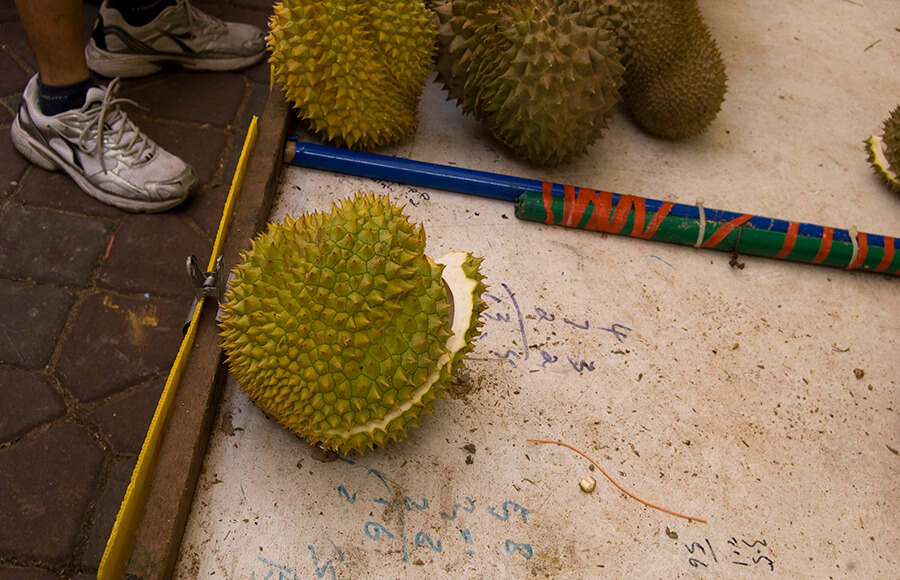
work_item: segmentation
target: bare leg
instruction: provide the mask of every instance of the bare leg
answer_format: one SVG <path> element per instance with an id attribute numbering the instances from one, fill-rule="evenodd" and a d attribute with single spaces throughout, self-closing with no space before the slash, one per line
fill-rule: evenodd
<path id="1" fill-rule="evenodd" d="M 82 0 L 15 0 L 18 13 L 33 53 L 37 61 L 42 82 L 48 85 L 70 85 L 87 79 L 90 74 L 85 61 L 82 31 Z"/>

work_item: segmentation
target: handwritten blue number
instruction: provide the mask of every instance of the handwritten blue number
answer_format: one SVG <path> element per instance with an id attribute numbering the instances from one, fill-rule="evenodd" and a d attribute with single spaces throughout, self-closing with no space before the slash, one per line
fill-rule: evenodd
<path id="1" fill-rule="evenodd" d="M 529 510 L 513 501 L 505 501 L 502 507 L 503 514 L 498 514 L 492 506 L 487 507 L 487 512 L 502 521 L 508 521 L 510 515 L 509 510 L 511 507 L 513 511 L 519 511 L 522 517 L 522 521 L 527 523 L 527 517 Z"/>
<path id="2" fill-rule="evenodd" d="M 592 361 L 588 363 L 583 360 L 577 361 L 573 360 L 572 358 L 567 356 L 568 361 L 574 370 L 578 372 L 583 372 L 584 370 L 593 371 L 594 369 L 594 362 Z"/>
<path id="3" fill-rule="evenodd" d="M 413 499 L 407 496 L 403 500 L 403 504 L 407 511 L 412 511 L 413 507 L 414 508 L 420 511 L 427 509 L 429 504 L 427 498 L 422 498 L 421 503 L 417 504 Z"/>
<path id="4" fill-rule="evenodd" d="M 356 502 L 356 492 L 351 495 L 349 493 L 343 485 L 339 485 L 337 488 L 338 493 L 347 501 L 352 504 Z"/>
<path id="5" fill-rule="evenodd" d="M 544 310 L 540 308 L 535 308 L 535 311 L 538 316 L 538 321 L 544 320 L 551 321 L 555 320 L 555 314 L 549 314 Z"/>
<path id="6" fill-rule="evenodd" d="M 455 504 L 452 510 L 452 514 L 442 511 L 441 510 L 440 515 L 446 519 L 451 521 L 456 519 L 458 514 L 458 509 L 461 509 L 466 512 L 470 514 L 474 512 L 475 508 L 474 501 L 470 497 L 466 497 L 466 505 L 460 504 Z"/>
<path id="7" fill-rule="evenodd" d="M 507 554 L 512 555 L 518 553 L 527 559 L 530 559 L 533 555 L 533 550 L 531 545 L 527 543 L 518 543 L 508 538 L 505 543 L 505 549 Z"/>
<path id="8" fill-rule="evenodd" d="M 434 552 L 442 552 L 442 544 L 440 540 L 435 543 L 425 531 L 421 531 L 416 534 L 415 538 L 415 542 L 416 546 L 427 546 L 431 548 Z"/>
<path id="9" fill-rule="evenodd" d="M 364 527 L 364 530 L 367 536 L 376 541 L 380 539 L 382 534 L 386 535 L 388 539 L 394 539 L 394 535 L 382 525 L 373 521 L 367 521 Z"/>
<path id="10" fill-rule="evenodd" d="M 505 354 L 501 354 L 493 351 L 494 356 L 507 360 L 511 365 L 512 367 L 516 367 L 516 363 L 509 357 L 513 356 L 518 359 L 521 355 L 516 352 L 511 350 L 507 350 Z"/>
<path id="11" fill-rule="evenodd" d="M 317 578 L 324 578 L 326 573 L 331 572 L 331 580 L 337 580 L 335 567 L 330 560 L 320 567 L 314 547 L 308 544 L 308 548 L 311 553 L 313 561 L 315 573 Z"/>

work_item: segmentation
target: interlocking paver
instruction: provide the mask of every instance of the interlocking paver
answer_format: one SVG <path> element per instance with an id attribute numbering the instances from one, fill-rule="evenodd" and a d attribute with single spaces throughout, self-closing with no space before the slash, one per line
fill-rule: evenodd
<path id="1" fill-rule="evenodd" d="M 119 95 L 132 99 L 156 114 L 172 120 L 184 122 L 194 122 L 199 118 L 216 127 L 224 128 L 233 121 L 244 96 L 246 84 L 241 76 L 231 73 L 211 73 L 200 75 L 179 71 L 132 80 L 122 86 Z M 205 94 L 207 98 L 191 99 L 182 98 L 186 94 Z"/>
<path id="2" fill-rule="evenodd" d="M 0 106 L 0 126 L 9 126 L 14 118 L 12 111 L 16 106 L 10 103 L 9 105 L 10 109 Z M 0 188 L 0 201 L 10 191 L 5 188 Z M 9 144 L 9 151 L 13 151 L 11 143 Z M 6 99 L 11 101 L 13 99 Z"/>
<path id="3" fill-rule="evenodd" d="M 67 410 L 62 398 L 41 376 L 18 369 L 0 367 L 0 399 L 3 403 L 0 407 L 0 444 L 9 442 L 25 434 L 34 427 L 62 416 Z"/>
<path id="4" fill-rule="evenodd" d="M 188 312 L 183 303 L 125 297 L 104 293 L 97 293 L 87 298 L 81 305 L 74 325 L 62 348 L 56 368 L 57 376 L 64 387 L 82 402 L 95 401 L 133 386 L 169 369 L 181 342 L 181 329 Z"/>
<path id="5" fill-rule="evenodd" d="M 5 50 L 16 56 L 17 62 L 21 61 L 28 71 L 36 71 L 36 61 L 33 56 L 27 43 L 24 31 L 18 19 L 0 23 L 0 38 L 2 38 Z"/>
<path id="6" fill-rule="evenodd" d="M 183 208 L 184 213 L 192 218 L 210 240 L 214 242 L 221 220 L 223 208 L 229 192 L 230 185 L 220 184 L 207 188 L 201 195 L 190 198 Z M 202 267 L 206 267 L 208 263 L 208 256 L 197 255 Z M 233 170 L 228 174 L 233 174 Z"/>
<path id="7" fill-rule="evenodd" d="M 0 556 L 16 556 L 20 558 L 62 564 L 70 555 L 78 539 L 81 525 L 87 515 L 104 459 L 104 455 L 97 442 L 81 427 L 69 423 L 55 427 L 43 436 L 0 452 L 0 497 L 5 498 L 0 504 Z"/>
<path id="8" fill-rule="evenodd" d="M 150 216 L 132 215 L 92 200 L 65 175 L 33 167 L 13 149 L 8 134 L 25 82 L 37 69 L 12 2 L 0 2 L 0 396 L 5 404 L 0 406 L 0 580 L 84 580 L 94 578 L 150 420 L 179 345 L 193 296 L 183 264 L 194 253 L 205 267 L 250 118 L 263 113 L 270 74 L 266 64 L 238 73 L 191 73 L 169 71 L 143 79 L 122 79 L 120 93 L 146 108 L 128 107 L 129 116 L 160 145 L 192 164 L 201 180 L 196 196 L 172 212 Z M 273 6 L 271 0 L 192 0 L 196 6 L 216 15 L 265 27 Z M 84 4 L 82 23 L 86 39 L 96 16 L 99 0 L 90 0 Z"/>
<path id="9" fill-rule="evenodd" d="M 94 410 L 91 414 L 91 418 L 96 422 L 100 434 L 109 442 L 112 449 L 117 452 L 136 455 L 140 452 L 144 439 L 144 435 L 153 415 L 166 381 L 166 375 L 155 379 L 149 384 L 121 399 L 115 400 Z"/>
<path id="10" fill-rule="evenodd" d="M 0 52 L 0 70 L 4 70 L 4 74 L 0 76 L 0 95 L 4 95 L 11 94 L 17 91 L 21 91 L 21 87 L 27 82 L 30 76 L 25 70 L 20 67 L 18 62 L 13 57 L 7 53 Z"/>
<path id="11" fill-rule="evenodd" d="M 0 141 L 0 201 L 17 188 L 24 173 L 29 164 L 14 148 L 10 140 L 4 139 Z"/>
<path id="12" fill-rule="evenodd" d="M 7 364 L 29 369 L 38 369 L 47 365 L 65 325 L 69 309 L 74 301 L 74 295 L 65 289 L 23 281 L 4 280 L 0 279 L 0 364 Z"/>
<path id="13" fill-rule="evenodd" d="M 0 569 L 0 580 L 57 580 L 58 576 L 46 571 L 35 569 L 28 569 L 19 567 L 3 566 Z"/>
<path id="14" fill-rule="evenodd" d="M 105 487 L 96 506 L 88 542 L 82 557 L 82 565 L 93 569 L 99 566 L 120 507 L 122 499 L 129 484 L 136 462 L 135 458 L 119 459 L 112 467 Z"/>
<path id="15" fill-rule="evenodd" d="M 139 215 L 126 218 L 119 229 L 111 246 L 108 260 L 102 268 L 99 283 L 104 287 L 123 292 L 146 294 L 190 299 L 194 294 L 185 267 L 186 259 L 191 255 L 196 255 L 202 264 L 206 265 L 211 249 L 211 243 L 193 228 L 176 212 L 157 215 Z"/>
<path id="16" fill-rule="evenodd" d="M 88 284 L 106 246 L 111 223 L 94 218 L 65 214 L 53 210 L 12 207 L 0 219 L 0 276 L 32 280 L 70 286 L 83 287 Z"/>
<path id="17" fill-rule="evenodd" d="M 66 174 L 59 172 L 52 172 L 33 167 L 24 181 L 17 196 L 24 205 L 46 207 L 79 214 L 113 219 L 121 217 L 124 213 L 116 208 L 101 203 L 95 200 L 82 191 Z"/>
<path id="18" fill-rule="evenodd" d="M 17 14 L 13 3 L 8 2 L 0 4 L 0 22 L 5 22 L 17 18 Z"/>

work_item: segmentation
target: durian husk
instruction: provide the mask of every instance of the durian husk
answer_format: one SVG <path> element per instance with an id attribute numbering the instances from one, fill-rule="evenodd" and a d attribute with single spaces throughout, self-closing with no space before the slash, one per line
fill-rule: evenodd
<path id="1" fill-rule="evenodd" d="M 437 66 L 438 78 L 444 85 L 449 99 L 455 99 L 465 114 L 473 114 L 502 142 L 534 164 L 552 166 L 584 154 L 592 143 L 600 138 L 619 96 L 623 70 L 616 51 L 615 36 L 603 26 L 597 8 L 588 0 L 436 0 L 432 3 L 436 15 L 440 48 Z"/>
<path id="2" fill-rule="evenodd" d="M 422 226 L 414 226 L 388 198 L 369 194 L 342 201 L 327 214 L 311 213 L 270 225 L 268 231 L 255 238 L 235 271 L 222 307 L 220 326 L 223 348 L 233 375 L 252 401 L 286 428 L 315 445 L 340 453 L 363 452 L 405 437 L 409 428 L 419 426 L 421 416 L 431 412 L 473 342 L 485 305 L 480 295 L 486 289 L 476 267 L 481 261 L 466 254 L 453 254 L 443 263 L 430 261 L 424 254 L 425 236 Z M 454 316 L 451 320 L 449 293 L 444 284 L 452 288 Z"/>
<path id="3" fill-rule="evenodd" d="M 900 105 L 898 105 L 884 122 L 882 134 L 870 136 L 866 141 L 866 149 L 869 161 L 876 175 L 893 191 L 900 193 Z"/>
<path id="4" fill-rule="evenodd" d="M 625 70 L 625 84 L 621 91 L 624 103 L 633 119 L 645 132 L 658 137 L 677 139 L 693 136 L 703 132 L 718 115 L 727 89 L 726 67 L 720 51 L 705 21 L 695 0 L 600 0 L 599 4 L 609 27 L 615 31 Z"/>
<path id="5" fill-rule="evenodd" d="M 368 0 L 351 2 L 339 0 L 283 0 L 275 5 L 269 24 L 268 43 L 273 74 L 284 90 L 287 99 L 316 134 L 331 144 L 348 148 L 369 150 L 399 142 L 413 134 L 418 126 L 419 101 L 434 60 L 436 30 L 431 21 L 431 12 L 419 0 Z"/>

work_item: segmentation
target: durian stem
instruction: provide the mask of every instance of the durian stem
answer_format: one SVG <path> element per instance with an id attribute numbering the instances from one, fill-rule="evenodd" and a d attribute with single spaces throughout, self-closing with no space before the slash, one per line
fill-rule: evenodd
<path id="1" fill-rule="evenodd" d="M 285 153 L 285 161 L 293 165 L 514 202 L 516 217 L 523 220 L 623 235 L 642 239 L 696 246 L 699 234 L 702 248 L 864 271 L 900 275 L 900 252 L 894 237 L 713 209 L 704 208 L 702 224 L 698 206 L 667 202 L 646 198 L 418 161 L 342 149 L 306 142 L 289 141 Z"/>

